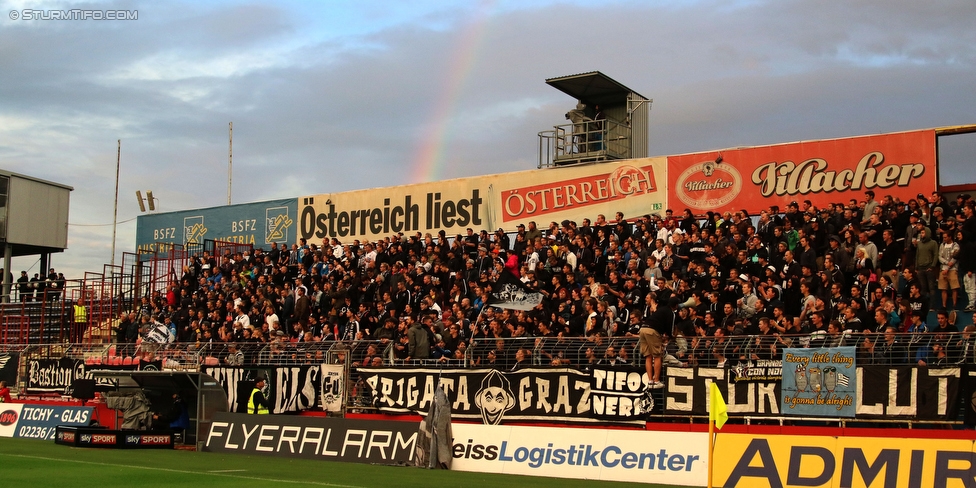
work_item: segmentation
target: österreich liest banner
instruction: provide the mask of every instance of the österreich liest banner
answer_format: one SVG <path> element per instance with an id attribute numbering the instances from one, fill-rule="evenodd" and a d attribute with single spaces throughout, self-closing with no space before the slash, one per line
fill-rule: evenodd
<path id="1" fill-rule="evenodd" d="M 666 158 L 658 157 L 498 174 L 347 192 L 304 196 L 298 199 L 298 237 L 318 243 L 324 238 L 337 238 L 342 241 L 383 238 L 399 232 L 409 236 L 418 232 L 435 234 L 442 229 L 450 236 L 464 233 L 466 229 L 495 231 L 498 227 L 513 232 L 517 224 L 535 220 L 542 227 L 548 222 L 566 219 L 578 221 L 601 214 L 612 215 L 619 210 L 629 218 L 664 210 L 667 193 L 665 176 Z"/>
<path id="2" fill-rule="evenodd" d="M 776 204 L 783 211 L 790 202 L 807 200 L 819 207 L 852 199 L 863 200 L 865 191 L 873 190 L 878 200 L 884 195 L 896 196 L 906 202 L 920 193 L 927 195 L 936 189 L 936 139 L 934 129 L 910 132 L 791 143 L 767 146 L 714 151 L 668 157 L 669 206 L 675 210 L 686 208 L 699 215 L 706 212 L 746 209 L 752 214 Z"/>

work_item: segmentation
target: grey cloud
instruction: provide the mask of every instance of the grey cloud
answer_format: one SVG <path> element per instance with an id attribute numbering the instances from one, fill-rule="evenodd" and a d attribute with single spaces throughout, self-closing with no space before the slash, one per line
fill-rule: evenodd
<path id="1" fill-rule="evenodd" d="M 0 166 L 72 185 L 72 223 L 111 222 L 115 140 L 123 139 L 120 220 L 136 216 L 134 190 L 154 189 L 165 211 L 219 205 L 226 201 L 227 122 L 234 121 L 234 202 L 243 202 L 413 182 L 415 157 L 437 128 L 439 114 L 452 117 L 443 148 L 445 178 L 530 169 L 537 165 L 537 133 L 559 123 L 573 100 L 543 83 L 545 78 L 598 69 L 655 101 L 651 113 L 651 154 L 667 154 L 974 122 L 974 33 L 970 26 L 976 7 L 969 1 L 930 3 L 905 1 L 809 2 L 698 2 L 664 6 L 619 2 L 598 9 L 565 4 L 502 11 L 482 26 L 471 24 L 469 13 L 454 7 L 412 17 L 418 20 L 370 31 L 354 38 L 305 39 L 303 15 L 269 3 L 216 8 L 131 3 L 141 14 L 137 24 L 1 25 L 0 46 Z M 70 251 L 57 258 L 77 272 L 101 268 L 111 228 L 71 228 Z M 158 79 L 123 78 L 135 68 L 161 70 L 170 76 Z M 132 248 L 135 225 L 127 224 L 125 237 L 120 233 L 120 248 Z M 227 73 L 211 68 L 229 63 Z"/>

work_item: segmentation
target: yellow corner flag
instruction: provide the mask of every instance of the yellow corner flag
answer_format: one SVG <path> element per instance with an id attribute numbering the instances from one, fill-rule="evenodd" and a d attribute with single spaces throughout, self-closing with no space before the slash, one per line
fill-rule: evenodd
<path id="1" fill-rule="evenodd" d="M 711 383 L 709 421 L 714 422 L 717 429 L 721 429 L 728 419 L 727 407 L 723 397 L 716 383 Z"/>

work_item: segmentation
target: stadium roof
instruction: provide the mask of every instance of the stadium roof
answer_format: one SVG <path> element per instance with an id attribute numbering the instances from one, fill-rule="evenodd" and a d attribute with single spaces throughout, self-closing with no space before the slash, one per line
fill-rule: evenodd
<path id="1" fill-rule="evenodd" d="M 545 83 L 577 99 L 589 104 L 618 104 L 626 101 L 628 94 L 634 93 L 642 98 L 647 98 L 604 74 L 598 71 L 584 73 L 547 79 Z"/>

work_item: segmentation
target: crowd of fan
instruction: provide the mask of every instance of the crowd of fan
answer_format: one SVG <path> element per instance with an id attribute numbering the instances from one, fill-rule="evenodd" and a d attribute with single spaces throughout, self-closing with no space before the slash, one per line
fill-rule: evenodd
<path id="1" fill-rule="evenodd" d="M 863 199 L 818 208 L 806 200 L 780 209 L 774 206 L 756 216 L 732 210 L 695 217 L 690 211 L 624 218 L 553 222 L 544 230 L 529 222 L 512 234 L 467 231 L 467 235 L 393 235 L 375 242 L 326 240 L 243 252 L 197 256 L 166 291 L 144 299 L 139 310 L 123 318 L 117 330 L 119 342 L 263 345 L 273 348 L 293 343 L 372 341 L 363 364 L 390 364 L 390 359 L 443 361 L 468 357 L 474 364 L 516 367 L 533 355 L 535 363 L 583 365 L 600 361 L 633 361 L 634 349 L 613 346 L 615 338 L 636 337 L 650 314 L 650 302 L 699 304 L 678 310 L 666 338 L 672 362 L 719 365 L 732 358 L 773 359 L 782 347 L 858 346 L 859 362 L 885 361 L 929 364 L 965 359 L 971 347 L 944 334 L 956 331 L 954 310 L 972 311 L 976 298 L 976 224 L 973 201 L 965 194 L 950 203 L 937 194 L 904 201 L 866 191 Z M 542 304 L 527 312 L 490 307 L 491 287 L 502 273 L 510 273 L 544 296 Z M 580 336 L 593 344 L 577 354 L 531 346 L 542 338 L 550 344 Z M 522 347 L 512 348 L 497 339 L 523 338 Z M 939 311 L 937 323 L 927 324 L 930 309 Z"/>

